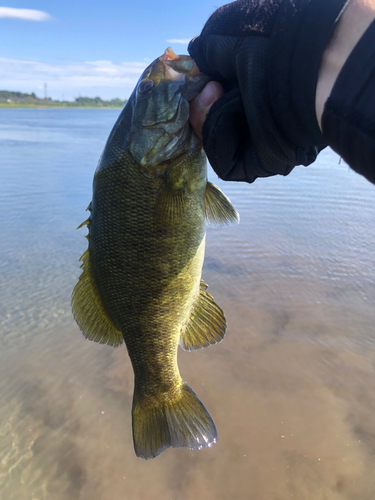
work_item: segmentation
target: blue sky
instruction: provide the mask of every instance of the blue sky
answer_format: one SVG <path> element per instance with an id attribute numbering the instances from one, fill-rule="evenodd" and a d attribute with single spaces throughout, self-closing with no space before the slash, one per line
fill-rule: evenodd
<path id="1" fill-rule="evenodd" d="M 176 53 L 187 53 L 187 41 L 198 34 L 209 16 L 216 8 L 228 2 L 219 2 L 212 0 L 189 0 L 185 2 L 161 0 L 156 1 L 144 0 L 40 0 L 26 1 L 8 1 L 0 6 L 0 90 L 10 90 L 35 93 L 42 98 L 44 91 L 44 83 L 47 83 L 48 96 L 58 100 L 63 98 L 71 100 L 80 95 L 110 99 L 116 97 L 125 98 L 129 96 L 142 71 L 152 60 L 161 55 L 167 46 L 172 46 Z"/>

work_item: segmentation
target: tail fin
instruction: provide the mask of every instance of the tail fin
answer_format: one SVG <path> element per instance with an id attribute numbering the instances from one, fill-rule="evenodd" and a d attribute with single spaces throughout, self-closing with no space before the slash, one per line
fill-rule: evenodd
<path id="1" fill-rule="evenodd" d="M 201 449 L 205 447 L 209 447 L 217 441 L 217 433 L 215 425 L 204 406 L 189 386 L 183 382 L 179 398 L 171 401 L 163 401 L 160 405 L 151 407 L 146 404 L 142 404 L 142 400 L 137 398 L 134 394 L 132 415 L 133 419 L 133 436 L 135 452 L 138 457 L 146 459 L 153 459 L 168 447 L 186 447 L 192 449 Z"/>

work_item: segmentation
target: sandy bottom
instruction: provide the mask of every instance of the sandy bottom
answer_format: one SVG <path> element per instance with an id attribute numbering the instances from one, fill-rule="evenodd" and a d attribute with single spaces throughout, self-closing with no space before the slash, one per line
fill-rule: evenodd
<path id="1" fill-rule="evenodd" d="M 16 395 L 11 381 L 9 395 L 3 394 L 0 418 L 0 498 L 5 500 L 82 499 L 193 500 L 197 499 L 308 500 L 373 500 L 375 489 L 375 365 L 370 356 L 332 347 L 318 342 L 314 343 L 293 339 L 293 331 L 319 327 L 320 320 L 315 311 L 315 320 L 305 311 L 302 318 L 283 311 L 241 303 L 222 297 L 217 297 L 226 310 L 230 327 L 224 343 L 195 353 L 179 352 L 179 364 L 183 377 L 199 395 L 214 419 L 219 433 L 219 441 L 212 448 L 198 451 L 171 448 L 152 461 L 136 459 L 133 451 L 130 418 L 133 376 L 125 348 L 114 349 L 81 341 L 74 326 L 64 334 L 73 341 L 71 351 L 61 359 L 57 350 L 23 352 L 2 367 L 7 373 L 15 373 L 15 383 L 20 389 Z"/>
<path id="2" fill-rule="evenodd" d="M 228 333 L 223 343 L 194 353 L 179 352 L 180 373 L 205 404 L 219 432 L 219 442 L 205 450 L 168 449 L 151 462 L 135 458 L 131 432 L 131 410 L 133 375 L 125 347 L 115 349 L 85 341 L 71 317 L 70 294 L 79 274 L 78 259 L 87 246 L 83 230 L 77 234 L 74 229 L 85 217 L 93 170 L 114 119 L 110 112 L 17 111 L 2 117 L 4 131 L 13 117 L 16 124 L 14 138 L 26 137 L 22 147 L 9 142 L 1 159 L 3 165 L 0 192 L 0 258 L 0 500 L 375 500 L 375 261 L 374 187 L 342 165 L 334 154 L 326 150 L 317 166 L 297 169 L 287 178 L 275 178 L 249 186 L 235 183 L 219 184 L 241 214 L 240 226 L 208 231 L 204 278 L 228 319 Z M 107 115 L 108 130 L 94 131 Z"/>

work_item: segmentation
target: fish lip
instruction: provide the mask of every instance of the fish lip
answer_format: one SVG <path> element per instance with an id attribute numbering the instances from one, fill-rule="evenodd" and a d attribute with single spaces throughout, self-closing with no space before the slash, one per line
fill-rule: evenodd
<path id="1" fill-rule="evenodd" d="M 195 98 L 212 78 L 209 76 L 201 72 L 194 60 L 190 56 L 180 55 L 176 55 L 171 47 L 168 47 L 159 59 L 163 63 L 165 70 L 165 78 L 168 78 L 168 73 L 172 80 L 176 78 L 176 75 L 180 75 L 178 79 L 184 80 L 180 89 L 181 95 L 189 102 Z M 175 60 L 177 65 L 179 61 L 187 61 L 192 64 L 192 69 L 187 72 L 180 70 L 173 65 Z"/>
<path id="2" fill-rule="evenodd" d="M 173 49 L 169 46 L 164 52 L 162 56 L 160 58 L 162 61 L 173 60 L 179 57 L 176 55 Z"/>
<path id="3" fill-rule="evenodd" d="M 190 78 L 190 72 L 187 76 L 185 85 L 181 92 L 183 97 L 189 102 L 196 98 L 198 95 L 204 88 L 213 78 L 199 71 Z"/>
<path id="4" fill-rule="evenodd" d="M 205 74 L 200 71 L 197 65 L 193 59 L 193 68 L 190 72 L 189 75 L 193 77 L 196 76 L 207 76 L 205 77 L 209 76 Z"/>

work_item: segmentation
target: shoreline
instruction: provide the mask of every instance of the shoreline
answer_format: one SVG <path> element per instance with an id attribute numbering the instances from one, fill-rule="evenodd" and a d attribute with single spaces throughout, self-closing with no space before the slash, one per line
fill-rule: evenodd
<path id="1" fill-rule="evenodd" d="M 45 105 L 9 105 L 10 104 L 4 105 L 0 103 L 0 109 L 104 109 L 116 109 L 120 110 L 124 107 L 102 106 L 79 106 L 71 105 L 73 106 Z"/>

